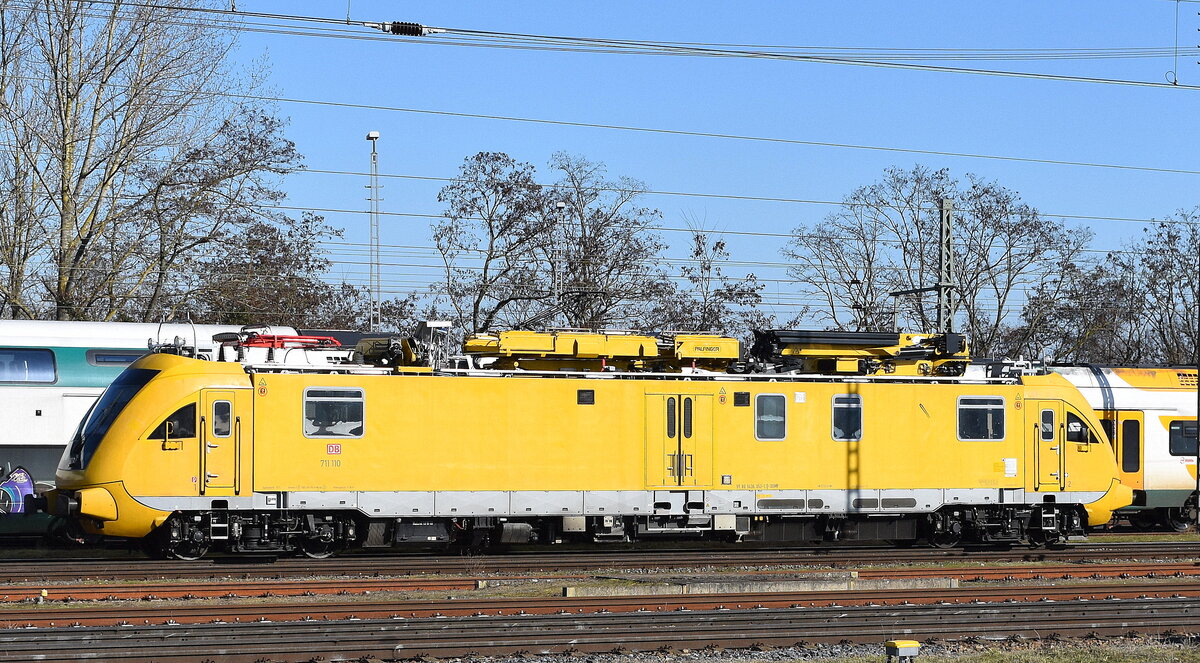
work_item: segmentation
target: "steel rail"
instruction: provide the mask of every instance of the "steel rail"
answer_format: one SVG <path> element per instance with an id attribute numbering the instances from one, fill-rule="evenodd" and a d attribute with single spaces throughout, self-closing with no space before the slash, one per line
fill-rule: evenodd
<path id="1" fill-rule="evenodd" d="M 97 607 L 26 606 L 0 609 L 0 626 L 11 628 L 76 626 L 157 625 L 169 623 L 250 622 L 259 620 L 286 621 L 396 618 L 429 618 L 497 615 L 619 613 L 656 613 L 682 610 L 765 609 L 838 606 L 968 604 L 983 602 L 1109 601 L 1151 598 L 1200 597 L 1200 582 L 1135 585 L 1099 584 L 1065 586 L 913 589 L 656 595 L 588 597 L 545 597 L 433 600 L 361 600 L 334 602 L 223 604 L 196 602 L 143 605 L 116 604 Z"/>
<path id="2" fill-rule="evenodd" d="M 939 606 L 847 607 L 768 610 L 724 610 L 637 614 L 541 615 L 437 619 L 344 620 L 327 622 L 179 625 L 149 627 L 16 629 L 0 632 L 0 662 L 37 660 L 53 662 L 87 659 L 138 663 L 146 661 L 186 663 L 207 660 L 247 663 L 264 660 L 301 661 L 374 657 L 388 659 L 586 652 L 614 652 L 803 645 L 830 642 L 878 642 L 898 636 L 917 639 L 1084 637 L 1110 635 L 1195 632 L 1200 598 L 1118 601 L 1085 601 Z"/>
<path id="3" fill-rule="evenodd" d="M 609 550 L 602 552 L 563 552 L 470 556 L 436 555 L 348 555 L 324 560 L 220 558 L 192 562 L 97 559 L 58 559 L 52 560 L 0 559 L 0 582 L 91 579 L 248 578 L 276 578 L 302 576 L 363 575 L 520 573 L 606 569 L 801 566 L 845 567 L 870 564 L 1004 561 L 1009 562 L 1075 561 L 1086 562 L 1121 559 L 1200 559 L 1200 542 L 1155 542 L 1078 544 L 1061 550 L 896 549 L 859 547 L 677 551 Z"/>
<path id="4" fill-rule="evenodd" d="M 327 578 L 316 580 L 277 579 L 267 581 L 216 579 L 188 582 L 158 582 L 47 584 L 0 585 L 0 603 L 45 599 L 51 601 L 96 601 L 134 599 L 142 600 L 173 598 L 300 596 L 392 592 L 472 590 L 499 583 L 566 583 L 605 577 L 593 575 L 564 575 L 483 576 L 455 578 L 424 575 L 387 578 Z M 968 582 L 1059 579 L 1162 578 L 1200 575 L 1200 562 L 1146 563 L 1029 566 L 882 568 L 857 570 L 846 569 L 860 579 L 952 578 Z M 830 573 L 820 569 L 789 569 L 684 578 L 674 577 L 639 576 L 636 580 L 647 582 L 697 582 L 712 581 L 752 583 L 761 582 L 800 581 Z M 628 576 L 617 576 L 622 579 L 635 579 Z"/>

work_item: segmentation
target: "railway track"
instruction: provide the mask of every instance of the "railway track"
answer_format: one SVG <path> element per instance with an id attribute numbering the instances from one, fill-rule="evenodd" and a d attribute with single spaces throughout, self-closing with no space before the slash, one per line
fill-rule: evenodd
<path id="1" fill-rule="evenodd" d="M 1013 549 L 1009 550 L 867 548 L 863 547 L 668 551 L 629 551 L 532 553 L 477 556 L 430 555 L 350 555 L 324 560 L 297 558 L 278 559 L 217 558 L 192 562 L 100 559 L 93 558 L 42 560 L 14 559 L 0 560 L 0 582 L 66 581 L 84 579 L 137 580 L 196 578 L 278 578 L 307 576 L 528 573 L 552 571 L 591 571 L 597 569 L 710 568 L 790 566 L 818 566 L 840 568 L 878 564 L 964 562 L 1092 562 L 1121 559 L 1200 559 L 1200 542 L 1152 542 L 1148 543 L 1085 543 L 1058 550 Z"/>
<path id="2" fill-rule="evenodd" d="M 560 584 L 597 578 L 591 575 L 542 575 L 538 576 L 504 576 L 451 578 L 436 576 L 412 576 L 393 578 L 328 578 L 316 580 L 206 580 L 198 582 L 142 582 L 115 584 L 106 582 L 56 585 L 37 584 L 0 586 L 0 602 L 14 602 L 44 599 L 50 601 L 84 601 L 222 598 L 242 598 L 355 594 L 387 592 L 476 590 L 487 585 L 539 582 Z M 1061 579 L 1152 578 L 1200 576 L 1200 562 L 1095 564 L 946 568 L 935 567 L 866 569 L 853 571 L 859 579 L 953 578 L 968 582 Z M 757 581 L 800 580 L 827 572 L 820 570 L 790 570 L 786 571 L 761 571 L 748 575 L 721 577 L 727 581 Z M 639 579 L 652 580 L 655 576 L 643 576 Z"/>
<path id="3" fill-rule="evenodd" d="M 843 641 L 876 643 L 899 636 L 917 639 L 1082 637 L 1131 634 L 1191 633 L 1196 630 L 1200 598 L 1183 597 L 1101 601 L 1079 600 L 979 604 L 811 607 L 807 608 L 685 610 L 660 612 L 421 618 L 345 619 L 330 621 L 269 622 L 120 627 L 11 629 L 0 632 L 0 661 L 70 661 L 84 658 L 133 663 L 147 661 L 190 663 L 209 659 L 240 663 L 374 657 L 386 660 L 425 657 L 639 651 L 803 645 Z"/>
<path id="4" fill-rule="evenodd" d="M 1145 585 L 1094 585 L 975 588 L 942 588 L 877 590 L 736 593 L 640 596 L 507 598 L 400 601 L 357 600 L 334 602 L 297 602 L 241 604 L 181 603 L 170 602 L 151 606 L 117 605 L 94 607 L 25 606 L 0 610 L 0 625 L 10 628 L 44 628 L 70 626 L 141 626 L 229 622 L 391 619 L 615 613 L 656 613 L 680 611 L 815 608 L 916 605 L 932 606 L 1022 602 L 1046 604 L 1065 601 L 1122 601 L 1177 598 L 1200 598 L 1200 583 L 1182 582 Z"/>

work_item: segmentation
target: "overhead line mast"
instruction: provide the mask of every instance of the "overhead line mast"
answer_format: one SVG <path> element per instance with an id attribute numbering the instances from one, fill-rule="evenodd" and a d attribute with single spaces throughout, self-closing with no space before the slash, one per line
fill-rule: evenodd
<path id="1" fill-rule="evenodd" d="M 379 131 L 370 131 L 365 138 L 371 143 L 371 169 L 369 189 L 370 218 L 370 307 L 368 329 L 373 332 L 379 331 L 381 320 L 381 301 L 379 214 L 380 190 L 376 144 L 380 136 Z"/>

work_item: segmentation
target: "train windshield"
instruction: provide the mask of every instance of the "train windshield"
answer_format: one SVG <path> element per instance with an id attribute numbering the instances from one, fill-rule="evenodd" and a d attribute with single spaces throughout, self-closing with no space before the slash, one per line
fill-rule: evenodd
<path id="1" fill-rule="evenodd" d="M 104 392 L 101 397 L 92 407 L 80 425 L 60 465 L 66 470 L 80 470 L 86 466 L 112 424 L 132 398 L 159 372 L 155 370 L 130 368 L 125 370 Z"/>

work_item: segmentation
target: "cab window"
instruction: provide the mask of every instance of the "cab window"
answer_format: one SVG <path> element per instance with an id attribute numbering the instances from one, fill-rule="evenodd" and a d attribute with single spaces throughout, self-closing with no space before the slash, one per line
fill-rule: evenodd
<path id="1" fill-rule="evenodd" d="M 196 403 L 191 403 L 178 409 L 158 425 L 150 435 L 150 439 L 155 440 L 178 439 L 194 438 L 196 434 Z"/>
<path id="2" fill-rule="evenodd" d="M 339 437 L 362 437 L 364 429 L 364 391 L 359 388 L 307 388 L 304 393 L 304 417 L 303 426 L 304 436 L 312 438 Z"/>
<path id="3" fill-rule="evenodd" d="M 1086 424 L 1082 418 L 1071 412 L 1067 412 L 1066 417 L 1067 421 L 1066 426 L 1066 438 L 1068 442 L 1085 443 L 1097 443 L 1098 439 Z"/>
<path id="4" fill-rule="evenodd" d="M 1170 422 L 1169 431 L 1169 450 L 1171 455 L 1178 456 L 1195 456 L 1197 452 L 1197 422 L 1191 421 L 1178 420 Z"/>

